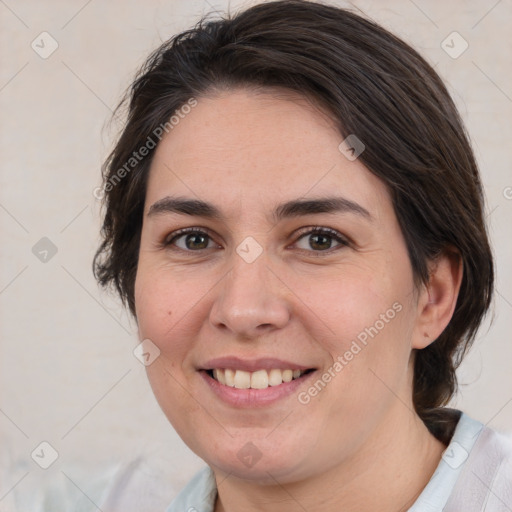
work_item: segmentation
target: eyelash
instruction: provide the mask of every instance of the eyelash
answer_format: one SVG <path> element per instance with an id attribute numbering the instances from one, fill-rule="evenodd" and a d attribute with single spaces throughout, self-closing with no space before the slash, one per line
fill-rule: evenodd
<path id="1" fill-rule="evenodd" d="M 316 251 L 312 250 L 299 249 L 300 252 L 312 254 L 319 256 L 330 254 L 334 251 L 350 245 L 349 240 L 334 229 L 320 226 L 314 226 L 316 227 L 304 228 L 308 231 L 301 231 L 294 244 L 308 235 L 325 235 L 337 241 L 340 245 L 336 247 L 325 250 Z M 164 248 L 171 248 L 173 250 L 184 252 L 201 252 L 208 249 L 188 250 L 177 247 L 171 247 L 176 240 L 187 234 L 193 234 L 206 235 L 209 239 L 213 241 L 212 233 L 206 228 L 191 227 L 189 228 L 184 228 L 172 233 L 165 238 L 161 245 Z"/>

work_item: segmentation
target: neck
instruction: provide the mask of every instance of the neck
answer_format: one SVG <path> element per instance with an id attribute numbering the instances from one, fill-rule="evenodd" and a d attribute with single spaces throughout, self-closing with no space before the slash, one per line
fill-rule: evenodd
<path id="1" fill-rule="evenodd" d="M 260 512 L 291 512 L 299 509 L 312 511 L 337 512 L 341 509 L 345 512 L 372 512 L 376 510 L 383 512 L 405 511 L 414 503 L 434 473 L 446 446 L 431 435 L 427 428 L 418 416 L 405 408 L 403 403 L 397 403 L 402 410 L 398 415 L 391 415 L 390 420 L 383 422 L 356 454 L 328 471 L 297 482 L 264 486 L 232 477 L 225 478 L 216 473 L 217 482 L 221 481 L 214 512 Z"/>

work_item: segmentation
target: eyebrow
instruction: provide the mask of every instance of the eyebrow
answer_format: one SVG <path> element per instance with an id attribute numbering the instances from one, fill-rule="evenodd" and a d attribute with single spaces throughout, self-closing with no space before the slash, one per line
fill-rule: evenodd
<path id="1" fill-rule="evenodd" d="M 285 218 L 298 217 L 312 214 L 329 213 L 351 213 L 359 216 L 369 221 L 374 220 L 367 209 L 355 202 L 343 197 L 326 197 L 322 198 L 303 200 L 292 200 L 278 205 L 272 213 L 272 217 L 276 222 Z M 150 217 L 162 214 L 173 213 L 194 216 L 199 216 L 216 220 L 224 220 L 224 216 L 220 210 L 213 204 L 200 200 L 181 197 L 173 197 L 167 196 L 155 202 L 148 210 L 147 216 Z"/>

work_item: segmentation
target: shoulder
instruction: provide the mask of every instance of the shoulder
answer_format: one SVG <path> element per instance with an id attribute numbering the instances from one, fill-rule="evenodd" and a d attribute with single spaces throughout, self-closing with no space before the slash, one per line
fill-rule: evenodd
<path id="1" fill-rule="evenodd" d="M 455 422 L 443 420 L 448 445 L 444 452 L 437 468 L 431 479 L 409 512 L 483 512 L 510 512 L 512 501 L 512 435 L 496 431 L 460 411 L 448 410 L 449 416 L 455 418 Z"/>
<path id="2" fill-rule="evenodd" d="M 512 433 L 498 431 L 486 426 L 463 414 L 460 424 L 457 429 L 459 434 L 466 435 L 473 435 L 475 439 L 470 451 L 466 453 L 461 449 L 456 435 L 445 452 L 445 456 L 450 449 L 460 452 L 459 457 L 463 464 L 458 478 L 444 512 L 449 512 L 463 509 L 467 512 L 484 510 L 491 512 L 509 511 L 512 503 Z"/>
<path id="3" fill-rule="evenodd" d="M 213 512 L 217 493 L 217 488 L 215 478 L 213 472 L 209 466 L 206 466 L 197 473 L 169 506 L 165 512 Z"/>
<path id="4" fill-rule="evenodd" d="M 177 492 L 165 472 L 157 471 L 144 459 L 140 458 L 128 464 L 123 464 L 111 480 L 106 499 L 101 502 L 101 511 L 106 512 L 137 512 L 141 510 L 146 510 L 172 512 L 213 512 L 217 491 L 216 483 L 213 472 L 209 466 L 204 467 L 193 476 L 182 490 Z M 169 494 L 176 496 L 170 504 Z"/>
<path id="5" fill-rule="evenodd" d="M 185 490 L 193 486 L 196 494 L 201 487 L 206 480 L 198 478 L 197 472 L 183 489 L 183 485 L 187 480 L 186 474 L 194 474 L 198 467 L 195 463 L 191 465 L 184 461 L 177 461 L 174 456 L 170 459 L 168 455 L 162 456 L 162 454 L 148 452 L 130 461 L 119 465 L 119 469 L 110 483 L 106 499 L 102 501 L 100 507 L 103 512 L 139 512 L 143 510 L 159 511 L 163 512 L 167 510 L 173 498 L 176 497 L 174 501 L 178 500 Z M 178 508 L 179 512 L 187 512 L 187 508 Z M 203 461 L 199 460 L 199 467 L 203 466 Z M 212 481 L 214 486 L 215 482 L 212 474 Z M 203 512 L 198 507 L 197 512 Z"/>

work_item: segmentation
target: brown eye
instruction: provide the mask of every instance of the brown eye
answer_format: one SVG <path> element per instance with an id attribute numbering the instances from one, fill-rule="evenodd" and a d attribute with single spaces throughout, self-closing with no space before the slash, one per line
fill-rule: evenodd
<path id="1" fill-rule="evenodd" d="M 338 245 L 334 247 L 341 246 L 348 246 L 348 241 L 342 237 L 342 235 L 336 231 L 329 228 L 315 228 L 303 233 L 299 237 L 298 241 L 309 238 L 307 246 L 299 247 L 302 250 L 317 252 L 327 251 L 333 248 L 333 241 L 335 241 Z"/>
<path id="2" fill-rule="evenodd" d="M 196 251 L 210 248 L 209 244 L 213 242 L 209 234 L 204 231 L 196 229 L 183 229 L 167 238 L 164 245 L 167 247 L 172 245 L 184 251 Z"/>

